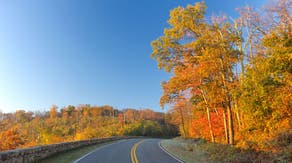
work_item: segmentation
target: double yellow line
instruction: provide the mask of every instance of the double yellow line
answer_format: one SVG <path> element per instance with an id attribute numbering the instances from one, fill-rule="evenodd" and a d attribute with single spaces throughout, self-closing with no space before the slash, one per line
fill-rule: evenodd
<path id="1" fill-rule="evenodd" d="M 132 163 L 139 163 L 139 162 L 136 155 L 136 151 L 137 147 L 145 140 L 142 140 L 134 144 L 131 150 L 131 157 Z"/>

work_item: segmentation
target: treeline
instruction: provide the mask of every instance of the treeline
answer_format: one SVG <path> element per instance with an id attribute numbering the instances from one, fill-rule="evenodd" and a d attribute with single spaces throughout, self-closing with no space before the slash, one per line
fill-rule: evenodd
<path id="1" fill-rule="evenodd" d="M 27 112 L 23 110 L 18 110 L 14 113 L 0 113 L 0 150 L 5 150 L 48 144 L 78 140 L 116 136 L 166 136 L 164 137 L 176 136 L 178 133 L 177 127 L 167 121 L 170 114 L 155 112 L 149 109 L 139 110 L 131 109 L 117 110 L 110 106 L 96 106 L 84 105 L 74 106 L 70 105 L 59 110 L 54 104 L 49 111 L 43 112 Z"/>
<path id="2" fill-rule="evenodd" d="M 215 142 L 230 144 L 236 144 L 241 147 L 265 150 L 279 151 L 277 145 L 291 149 L 292 97 L 292 20 L 291 16 L 292 4 L 290 0 L 277 0 L 260 9 L 247 6 L 237 9 L 240 16 L 236 19 L 223 15 L 205 17 L 207 7 L 203 1 L 192 5 L 175 8 L 170 12 L 169 27 L 165 28 L 163 36 L 152 42 L 153 51 L 151 55 L 158 63 L 158 67 L 173 75 L 169 80 L 162 83 L 163 93 L 160 102 L 162 107 L 167 106 L 173 114 L 172 121 L 179 125 L 181 136 L 196 138 L 200 137 Z M 273 144 L 273 140 L 278 140 L 282 143 Z"/>

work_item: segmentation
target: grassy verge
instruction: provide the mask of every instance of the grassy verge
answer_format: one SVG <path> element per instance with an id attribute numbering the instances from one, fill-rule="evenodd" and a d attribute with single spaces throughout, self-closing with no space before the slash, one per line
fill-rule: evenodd
<path id="1" fill-rule="evenodd" d="M 114 142 L 105 142 L 107 143 L 103 143 L 79 148 L 63 152 L 56 154 L 50 157 L 44 159 L 39 162 L 41 163 L 70 163 L 74 161 L 88 153 L 92 151 L 101 146 L 112 143 Z"/>
<path id="2" fill-rule="evenodd" d="M 281 155 L 275 153 L 258 151 L 251 149 L 247 149 L 237 148 L 234 146 L 207 142 L 203 140 L 197 139 L 188 139 L 177 138 L 173 139 L 164 140 L 160 143 L 166 150 L 179 158 L 187 163 L 204 162 L 291 162 L 291 154 Z"/>
<path id="3" fill-rule="evenodd" d="M 169 152 L 178 158 L 182 160 L 187 163 L 193 163 L 197 162 L 199 163 L 210 162 L 210 161 L 207 156 L 206 152 L 205 152 L 199 148 L 198 147 L 199 142 L 200 144 L 200 140 L 183 139 L 179 138 L 174 138 L 176 139 L 171 139 L 163 140 L 161 141 L 161 145 Z"/>

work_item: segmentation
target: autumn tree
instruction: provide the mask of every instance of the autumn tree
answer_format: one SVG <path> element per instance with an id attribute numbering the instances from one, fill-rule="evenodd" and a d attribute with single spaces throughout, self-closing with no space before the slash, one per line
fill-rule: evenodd
<path id="1" fill-rule="evenodd" d="M 49 115 L 50 113 L 50 119 L 53 119 L 57 117 L 58 115 L 57 106 L 55 105 L 53 105 L 50 110 Z"/>
<path id="2" fill-rule="evenodd" d="M 184 97 L 189 99 L 197 106 L 203 107 L 206 111 L 206 115 L 208 118 L 211 140 L 215 141 L 214 135 L 212 127 L 210 112 L 214 112 L 219 108 L 223 108 L 224 112 L 224 117 L 226 111 L 227 117 L 226 133 L 228 130 L 228 142 L 234 145 L 234 134 L 232 113 L 233 107 L 233 96 L 232 91 L 235 88 L 237 81 L 236 75 L 234 74 L 233 69 L 239 60 L 240 52 L 234 46 L 240 42 L 240 38 L 234 30 L 232 25 L 225 21 L 218 22 L 214 21 L 210 23 L 206 20 L 205 16 L 206 5 L 201 2 L 193 6 L 189 5 L 185 8 L 179 7 L 171 11 L 170 18 L 168 22 L 171 27 L 164 30 L 164 35 L 152 42 L 153 53 L 151 55 L 158 63 L 158 68 L 163 68 L 168 72 L 173 70 L 174 74 L 170 81 L 163 84 L 164 94 L 161 99 L 162 104 L 167 103 L 176 103 L 176 99 Z"/>
<path id="3" fill-rule="evenodd" d="M 291 17 L 292 5 L 290 1 L 283 0 L 279 0 L 271 7 L 266 8 L 265 13 L 265 17 L 261 18 L 262 20 L 259 26 L 263 26 L 263 28 L 258 28 L 264 35 L 260 38 L 260 42 L 255 49 L 256 52 L 253 58 L 249 64 L 247 64 L 246 75 L 239 91 L 241 92 L 239 99 L 241 108 L 244 112 L 244 119 L 245 123 L 243 130 L 246 134 L 252 136 L 248 138 L 254 139 L 253 135 L 257 134 L 266 135 L 261 137 L 270 137 L 286 129 L 291 128 L 290 124 L 292 115 L 291 116 L 292 96 L 291 92 L 292 82 L 292 40 L 291 34 L 292 26 L 292 19 Z M 271 22 L 268 25 L 267 22 Z"/>
<path id="4" fill-rule="evenodd" d="M 20 129 L 16 127 L 14 127 L 0 133 L 0 151 L 3 150 L 15 149 L 16 148 L 24 144 L 25 144 L 24 135 L 22 135 L 19 131 Z"/>

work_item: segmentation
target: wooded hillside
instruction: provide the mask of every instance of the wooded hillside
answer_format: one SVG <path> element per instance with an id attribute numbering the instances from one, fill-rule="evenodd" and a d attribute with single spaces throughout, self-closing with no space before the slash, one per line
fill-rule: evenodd
<path id="1" fill-rule="evenodd" d="M 5 150 L 48 144 L 77 140 L 81 140 L 114 136 L 154 136 L 176 136 L 178 132 L 177 128 L 168 121 L 169 114 L 165 114 L 160 112 L 155 112 L 149 109 L 141 110 L 131 109 L 117 110 L 110 106 L 96 106 L 84 105 L 74 106 L 70 105 L 66 107 L 61 108 L 59 112 L 57 106 L 53 105 L 49 111 L 45 112 L 27 112 L 23 110 L 19 110 L 14 113 L 0 113 L 0 150 Z"/>

